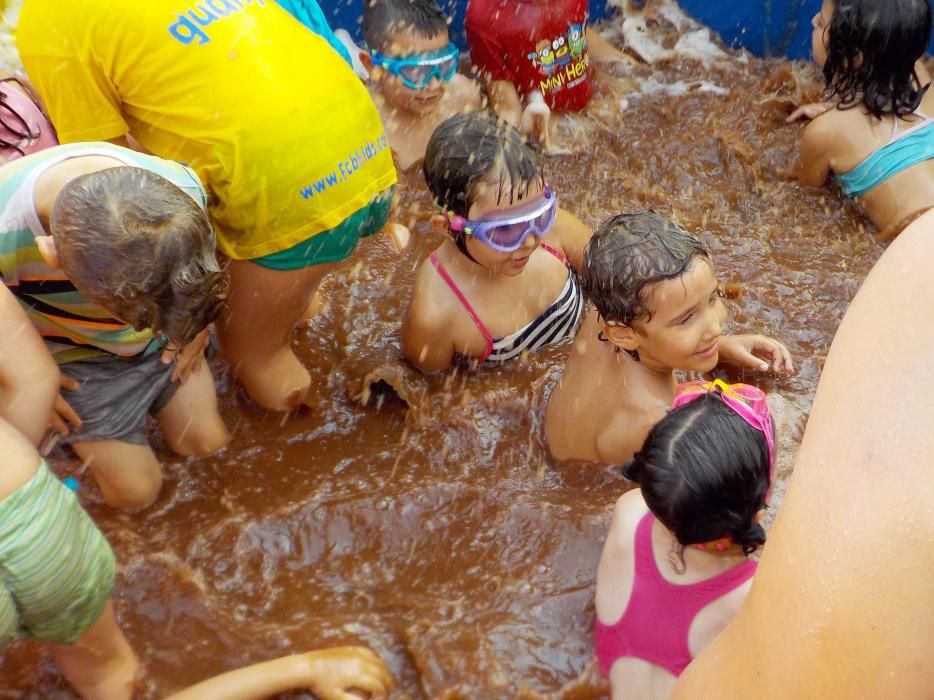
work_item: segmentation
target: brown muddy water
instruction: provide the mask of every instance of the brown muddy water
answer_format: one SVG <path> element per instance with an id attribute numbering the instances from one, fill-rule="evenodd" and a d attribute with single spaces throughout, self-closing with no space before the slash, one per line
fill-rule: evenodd
<path id="1" fill-rule="evenodd" d="M 607 689 L 586 669 L 591 658 L 594 571 L 614 500 L 630 485 L 610 469 L 586 464 L 558 464 L 547 456 L 542 427 L 546 397 L 560 375 L 568 346 L 550 349 L 503 369 L 425 378 L 403 365 L 397 329 L 417 265 L 439 241 L 427 224 L 432 208 L 417 173 L 408 175 L 402 216 L 413 226 L 413 245 L 400 258 L 384 240 L 364 241 L 352 263 L 323 285 L 324 311 L 296 334 L 295 345 L 321 387 L 316 411 L 289 419 L 265 415 L 245 402 L 220 366 L 216 366 L 224 415 L 235 436 L 223 455 L 188 461 L 164 455 L 166 480 L 157 504 L 137 516 L 119 515 L 102 506 L 89 473 L 81 476 L 81 496 L 113 545 L 120 565 L 115 595 L 119 618 L 144 667 L 140 697 L 155 698 L 226 670 L 280 655 L 340 644 L 366 644 L 386 659 L 398 682 L 395 698 L 604 698 Z M 659 67 L 619 65 L 599 73 L 597 94 L 587 113 L 558 121 L 557 145 L 567 153 L 547 156 L 545 168 L 564 205 L 592 225 L 620 211 L 650 206 L 708 237 L 723 279 L 744 287 L 732 306 L 731 329 L 772 334 L 790 346 L 798 372 L 793 378 L 744 377 L 768 390 L 779 426 L 780 478 L 787 479 L 827 349 L 848 303 L 883 248 L 856 207 L 831 190 L 803 190 L 790 177 L 801 129 L 783 125 L 788 100 L 817 96 L 813 67 L 734 53 L 708 64 L 683 56 Z M 18 642 L 0 654 L 0 698 L 71 698 L 49 657 L 34 643 Z M 377 391 L 366 408 L 353 401 L 365 374 L 378 369 L 402 379 L 411 406 Z M 670 46 L 676 33 L 663 21 L 652 29 Z M 60 454 L 59 473 L 72 473 L 79 465 Z"/>

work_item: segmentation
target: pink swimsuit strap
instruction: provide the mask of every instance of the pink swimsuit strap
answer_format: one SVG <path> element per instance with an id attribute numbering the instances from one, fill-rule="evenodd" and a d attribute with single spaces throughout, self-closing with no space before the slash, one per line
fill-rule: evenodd
<path id="1" fill-rule="evenodd" d="M 428 259 L 468 313 L 476 326 L 486 340 L 486 349 L 479 361 L 485 361 L 494 350 L 494 339 L 462 291 L 450 276 L 438 258 L 437 253 L 433 252 Z M 567 267 L 567 261 L 564 255 L 554 248 L 542 242 L 540 246 L 558 259 Z"/>
<path id="2" fill-rule="evenodd" d="M 697 614 L 711 603 L 738 587 L 752 577 L 756 569 L 756 562 L 747 560 L 706 580 L 691 584 L 675 584 L 664 578 L 657 565 L 652 544 L 652 531 L 655 518 L 648 512 L 639 522 L 635 535 L 635 570 L 630 598 L 624 613 L 615 624 L 606 625 L 597 620 L 595 627 L 595 642 L 596 652 L 604 673 L 608 675 L 613 664 L 619 658 L 627 657 L 638 658 L 663 668 L 677 677 L 693 659 L 689 645 L 690 628 Z"/>

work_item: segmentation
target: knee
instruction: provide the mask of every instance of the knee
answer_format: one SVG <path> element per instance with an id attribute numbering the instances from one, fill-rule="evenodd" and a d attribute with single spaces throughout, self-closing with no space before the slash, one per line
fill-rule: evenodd
<path id="1" fill-rule="evenodd" d="M 241 366 L 237 376 L 250 398 L 265 409 L 288 412 L 297 410 L 307 403 L 311 390 L 311 375 L 289 348 L 261 366 L 253 367 Z"/>
<path id="2" fill-rule="evenodd" d="M 151 505 L 156 499 L 161 489 L 162 479 L 161 470 L 146 470 L 131 481 L 126 481 L 118 485 L 110 485 L 99 482 L 104 500 L 112 508 L 127 511 L 138 511 Z"/>
<path id="3" fill-rule="evenodd" d="M 229 443 L 230 435 L 219 416 L 216 420 L 172 442 L 172 450 L 182 456 L 188 456 L 203 457 L 212 455 L 223 449 Z"/>

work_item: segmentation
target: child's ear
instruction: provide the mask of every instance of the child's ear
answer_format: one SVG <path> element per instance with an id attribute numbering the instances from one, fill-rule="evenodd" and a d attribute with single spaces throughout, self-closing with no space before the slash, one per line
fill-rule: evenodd
<path id="1" fill-rule="evenodd" d="M 35 236 L 35 241 L 43 260 L 50 268 L 61 269 L 61 264 L 52 236 L 49 235 Z"/>
<path id="2" fill-rule="evenodd" d="M 431 226 L 434 233 L 444 234 L 448 232 L 448 219 L 442 214 L 434 214 L 431 218 Z"/>
<path id="3" fill-rule="evenodd" d="M 374 69 L 374 65 L 369 51 L 361 50 L 358 55 L 361 63 L 364 67 L 368 73 L 372 75 Z"/>
<path id="4" fill-rule="evenodd" d="M 604 325 L 603 332 L 609 342 L 626 351 L 633 352 L 638 350 L 640 343 L 640 336 L 638 332 L 630 326 L 622 325 Z"/>

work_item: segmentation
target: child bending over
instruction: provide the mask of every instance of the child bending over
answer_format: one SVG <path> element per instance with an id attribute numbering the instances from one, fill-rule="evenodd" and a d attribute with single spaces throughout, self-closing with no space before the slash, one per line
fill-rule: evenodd
<path id="1" fill-rule="evenodd" d="M 768 356 L 773 370 L 791 372 L 793 368 L 789 353 L 781 343 L 761 335 L 721 336 L 721 327 L 725 313 L 713 262 L 704 242 L 663 217 L 649 210 L 612 217 L 599 228 L 588 245 L 581 277 L 586 294 L 596 308 L 584 322 L 569 357 L 563 376 L 550 397 L 546 412 L 546 434 L 553 457 L 616 464 L 630 460 L 654 424 L 664 415 L 676 393 L 675 370 L 709 372 L 721 361 L 766 372 L 771 365 L 756 354 Z"/>
<path id="2" fill-rule="evenodd" d="M 216 264 L 214 235 L 205 210 L 207 196 L 197 177 L 186 167 L 109 144 L 82 144 L 53 147 L 17 160 L 0 170 L 0 198 L 5 214 L 0 230 L 0 280 L 16 295 L 63 371 L 62 392 L 53 421 L 81 459 L 89 464 L 107 504 L 124 509 L 142 508 L 154 500 L 161 486 L 161 467 L 143 432 L 147 414 L 154 414 L 170 448 L 182 455 L 208 455 L 224 447 L 229 437 L 218 411 L 213 377 L 203 358 L 209 325 L 219 313 L 226 295 L 227 279 Z"/>
<path id="3" fill-rule="evenodd" d="M 344 60 L 326 43 L 273 1 L 174 3 L 130 0 L 87 0 L 77 5 L 54 0 L 27 0 L 18 19 L 17 42 L 27 72 L 46 103 L 61 142 L 106 141 L 129 145 L 131 137 L 152 154 L 191 165 L 210 193 L 210 213 L 220 250 L 229 258 L 230 294 L 217 325 L 220 350 L 252 399 L 269 409 L 290 411 L 315 402 L 311 376 L 291 348 L 293 330 L 304 319 L 317 286 L 326 274 L 351 255 L 360 237 L 380 232 L 388 217 L 396 175 L 381 120 L 366 89 Z M 110 22 L 119 16 L 119 32 Z"/>
<path id="4" fill-rule="evenodd" d="M 115 573 L 115 558 L 106 540 L 77 501 L 77 497 L 58 480 L 35 449 L 44 432 L 59 386 L 58 371 L 41 338 L 7 289 L 0 287 L 0 453 L 3 457 L 0 473 L 0 649 L 19 635 L 46 642 L 61 672 L 83 698 L 94 700 L 128 700 L 139 663 L 116 622 L 111 597 Z"/>
<path id="5" fill-rule="evenodd" d="M 430 137 L 440 123 L 455 114 L 479 109 L 481 105 L 479 86 L 471 79 L 458 73 L 459 52 L 449 38 L 447 18 L 433 0 L 366 0 L 363 15 L 363 32 L 369 52 L 361 52 L 361 60 L 370 74 L 370 92 L 379 111 L 392 149 L 401 168 L 406 169 L 423 157 Z"/>
<path id="6" fill-rule="evenodd" d="M 447 215 L 439 217 L 448 237 L 420 267 L 402 329 L 403 349 L 408 360 L 424 371 L 449 369 L 458 357 L 494 365 L 516 359 L 522 354 L 571 337 L 576 332 L 585 302 L 576 274 L 590 230 L 576 218 L 558 207 L 557 196 L 546 180 L 536 153 L 516 130 L 487 112 L 455 116 L 442 124 L 430 139 L 423 168 L 428 187 Z"/>
<path id="7" fill-rule="evenodd" d="M 638 698 L 647 700 L 668 698 L 677 678 L 695 656 L 726 627 L 746 597 L 757 565 L 746 557 L 765 543 L 766 535 L 759 521 L 766 505 L 775 455 L 773 427 L 764 394 L 753 386 L 724 384 L 719 380 L 708 385 L 692 385 L 675 399 L 674 410 L 653 427 L 634 462 L 627 467 L 627 476 L 637 482 L 640 488 L 626 492 L 617 502 L 597 572 L 595 650 L 603 672 L 609 677 L 613 699 Z"/>
<path id="8" fill-rule="evenodd" d="M 846 196 L 858 198 L 885 241 L 895 237 L 912 221 L 934 204 L 934 117 L 934 94 L 929 94 L 930 77 L 919 62 L 927 48 L 931 34 L 932 15 L 929 0 L 826 0 L 813 20 L 812 50 L 816 63 L 822 68 L 830 97 L 836 101 L 828 105 L 809 105 L 799 108 L 788 119 L 813 118 L 804 133 L 801 146 L 799 178 L 802 185 L 821 186 L 832 173 Z"/>

